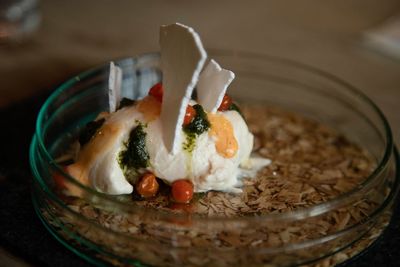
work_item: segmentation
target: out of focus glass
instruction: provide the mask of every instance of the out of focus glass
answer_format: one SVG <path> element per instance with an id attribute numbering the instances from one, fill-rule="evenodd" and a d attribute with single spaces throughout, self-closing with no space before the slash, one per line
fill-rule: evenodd
<path id="1" fill-rule="evenodd" d="M 29 36 L 36 31 L 40 23 L 40 16 L 38 0 L 0 0 L 0 43 L 11 41 L 19 41 Z"/>

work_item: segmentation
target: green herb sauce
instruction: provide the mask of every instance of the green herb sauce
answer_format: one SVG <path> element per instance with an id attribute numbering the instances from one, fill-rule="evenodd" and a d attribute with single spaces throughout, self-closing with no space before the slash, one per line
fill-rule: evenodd
<path id="1" fill-rule="evenodd" d="M 186 141 L 187 142 L 183 143 L 183 149 L 188 152 L 190 153 L 193 152 L 195 145 L 196 138 L 196 134 L 195 133 L 191 133 L 185 132 L 186 137 Z"/>
<path id="2" fill-rule="evenodd" d="M 129 140 L 125 144 L 126 149 L 121 151 L 119 154 L 119 163 L 126 176 L 135 176 L 137 169 L 142 168 L 146 168 L 149 164 L 149 156 L 148 152 L 146 148 L 146 133 L 144 130 L 145 126 L 140 123 L 130 132 Z"/>
<path id="3" fill-rule="evenodd" d="M 206 112 L 203 109 L 201 105 L 197 104 L 192 107 L 196 110 L 196 115 L 190 124 L 187 125 L 183 127 L 184 132 L 188 134 L 192 133 L 193 134 L 199 135 L 204 132 L 208 130 L 210 127 L 210 122 L 208 121 Z"/>
<path id="4" fill-rule="evenodd" d="M 186 136 L 186 140 L 183 144 L 183 148 L 186 152 L 190 153 L 194 150 L 197 136 L 206 131 L 210 128 L 210 122 L 208 121 L 206 112 L 203 109 L 201 105 L 197 104 L 192 107 L 196 110 L 196 115 L 193 119 L 191 123 L 183 127 L 183 130 Z"/>

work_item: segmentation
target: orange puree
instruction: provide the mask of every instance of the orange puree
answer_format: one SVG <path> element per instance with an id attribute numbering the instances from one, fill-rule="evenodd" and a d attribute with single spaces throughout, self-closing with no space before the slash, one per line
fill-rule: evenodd
<path id="1" fill-rule="evenodd" d="M 104 123 L 104 124 L 91 139 L 90 143 L 84 146 L 80 152 L 77 163 L 78 162 L 83 166 L 91 166 L 96 160 L 100 155 L 108 151 L 113 145 L 118 134 L 122 129 L 118 123 Z"/>
<path id="2" fill-rule="evenodd" d="M 161 110 L 161 104 L 157 99 L 152 96 L 148 96 L 138 102 L 137 108 L 139 112 L 140 112 L 144 115 L 145 119 L 147 122 L 152 121 L 158 118 L 160 114 Z"/>
<path id="3" fill-rule="evenodd" d="M 222 156 L 226 158 L 231 158 L 235 156 L 237 152 L 238 148 L 238 144 L 236 139 L 234 135 L 234 131 L 231 122 L 221 115 L 213 114 L 208 114 L 207 116 L 210 122 L 211 126 L 209 133 L 209 135 L 216 139 L 216 144 L 215 144 L 217 152 Z"/>
<path id="4" fill-rule="evenodd" d="M 121 129 L 118 124 L 109 124 L 105 123 L 97 132 L 92 138 L 90 142 L 83 147 L 76 162 L 68 166 L 66 171 L 80 182 L 85 185 L 89 185 L 88 172 L 89 170 L 96 160 L 98 156 L 99 157 L 108 151 L 109 147 L 113 146 L 114 140 L 118 133 Z M 71 185 L 69 189 L 71 194 L 78 195 L 79 191 L 77 187 Z"/>

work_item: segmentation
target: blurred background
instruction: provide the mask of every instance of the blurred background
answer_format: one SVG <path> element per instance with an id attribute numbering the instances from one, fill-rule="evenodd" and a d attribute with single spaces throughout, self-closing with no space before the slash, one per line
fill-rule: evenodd
<path id="1" fill-rule="evenodd" d="M 377 46 L 375 37 L 387 34 L 385 24 L 389 19 L 400 15 L 400 0 L 310 0 L 294 1 L 264 0 L 242 1 L 226 0 L 214 1 L 210 0 L 196 1 L 172 0 L 167 1 L 95 0 L 80 1 L 76 0 L 63 1 L 59 0 L 0 0 L 0 109 L 6 109 L 22 101 L 51 90 L 68 78 L 82 71 L 113 59 L 159 50 L 158 33 L 160 25 L 178 22 L 192 26 L 201 35 L 205 47 L 235 50 L 242 50 L 274 55 L 299 61 L 323 70 L 341 78 L 358 88 L 375 101 L 389 119 L 398 142 L 400 135 L 400 55 L 391 42 L 390 48 Z M 25 8 L 34 16 L 23 23 L 27 33 L 13 35 L 12 31 L 18 26 L 9 21 L 23 15 Z M 0 250 L 0 266 L 8 266 L 9 257 L 7 252 Z M 400 21 L 397 28 L 388 31 L 400 46 Z M 7 14 L 14 1 L 22 3 Z"/>
<path id="2" fill-rule="evenodd" d="M 400 111 L 397 106 L 400 99 L 400 61 L 389 55 L 367 48 L 364 41 L 365 32 L 377 27 L 393 16 L 400 15 L 400 0 L 328 0 L 278 1 L 254 0 L 250 2 L 226 0 L 214 1 L 210 0 L 196 1 L 172 0 L 167 1 L 95 0 L 79 1 L 43 0 L 38 2 L 41 22 L 37 29 L 29 36 L 12 41 L 3 41 L 0 47 L 0 107 L 4 107 L 34 95 L 41 91 L 52 89 L 66 79 L 86 69 L 116 58 L 136 55 L 144 52 L 159 51 L 158 32 L 160 25 L 176 22 L 180 22 L 191 26 L 199 32 L 206 47 L 242 50 L 271 54 L 300 61 L 331 73 L 342 78 L 362 90 L 378 104 L 388 117 L 398 137 L 399 135 Z"/>

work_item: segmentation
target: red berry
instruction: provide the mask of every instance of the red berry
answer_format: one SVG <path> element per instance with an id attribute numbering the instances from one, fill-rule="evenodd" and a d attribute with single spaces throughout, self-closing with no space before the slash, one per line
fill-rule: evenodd
<path id="1" fill-rule="evenodd" d="M 159 185 L 155 176 L 151 173 L 145 173 L 140 179 L 136 185 L 136 192 L 140 195 L 145 198 L 151 197 L 156 195 L 158 191 L 159 187 Z"/>
<path id="2" fill-rule="evenodd" d="M 178 180 L 173 182 L 171 191 L 173 200 L 178 203 L 186 203 L 190 202 L 193 197 L 194 188 L 192 183 L 191 181 L 182 179 L 183 180 Z"/>
<path id="3" fill-rule="evenodd" d="M 149 91 L 149 95 L 153 96 L 155 98 L 160 102 L 162 102 L 163 94 L 163 88 L 162 83 L 156 83 Z"/>
<path id="4" fill-rule="evenodd" d="M 230 97 L 226 94 L 225 94 L 221 103 L 218 109 L 218 111 L 225 111 L 229 109 L 233 102 L 231 98 L 232 97 Z"/>
<path id="5" fill-rule="evenodd" d="M 186 109 L 185 118 L 184 116 L 183 126 L 190 124 L 195 116 L 196 116 L 196 110 L 190 105 L 188 105 Z"/>

